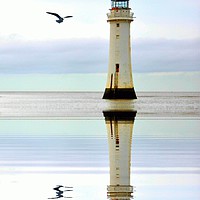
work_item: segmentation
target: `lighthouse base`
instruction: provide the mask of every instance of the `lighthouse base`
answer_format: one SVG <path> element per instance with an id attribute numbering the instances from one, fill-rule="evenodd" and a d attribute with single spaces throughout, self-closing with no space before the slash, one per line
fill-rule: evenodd
<path id="1" fill-rule="evenodd" d="M 137 99 L 137 98 L 134 88 L 106 88 L 103 96 L 103 99 Z"/>

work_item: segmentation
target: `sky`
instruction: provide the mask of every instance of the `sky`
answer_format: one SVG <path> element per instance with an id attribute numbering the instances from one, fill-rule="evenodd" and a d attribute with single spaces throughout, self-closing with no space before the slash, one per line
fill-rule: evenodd
<path id="1" fill-rule="evenodd" d="M 108 62 L 109 40 L 109 26 L 106 15 L 109 11 L 111 2 L 107 0 L 87 0 L 83 1 L 79 0 L 74 1 L 64 0 L 8 0 L 6 1 L 0 0 L 1 5 L 0 10 L 0 74 L 36 74 L 34 73 L 49 74 L 84 73 L 103 73 L 107 72 Z M 135 21 L 131 25 L 131 36 L 132 58 L 133 71 L 138 72 L 166 72 L 189 71 L 200 71 L 200 1 L 194 0 L 167 0 L 169 1 L 155 0 L 148 1 L 142 0 L 138 1 L 130 0 L 130 6 L 136 17 Z M 56 17 L 46 14 L 47 11 L 52 12 L 57 12 L 62 16 L 73 15 L 73 18 L 66 19 L 62 24 L 55 23 Z"/>

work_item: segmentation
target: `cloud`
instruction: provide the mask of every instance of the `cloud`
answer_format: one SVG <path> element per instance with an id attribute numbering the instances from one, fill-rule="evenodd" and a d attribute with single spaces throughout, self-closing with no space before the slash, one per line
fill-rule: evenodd
<path id="1" fill-rule="evenodd" d="M 54 40 L 48 41 L 26 42 L 22 41 L 14 42 L 10 41 L 0 46 L 0 73 L 71 73 L 78 72 L 82 73 L 91 72 L 99 72 L 106 68 L 106 66 L 102 67 L 107 62 L 108 58 L 108 45 L 106 40 L 99 39 L 95 40 L 83 39 L 75 39 L 71 40 Z"/>
<path id="2" fill-rule="evenodd" d="M 160 39 L 148 40 L 142 40 L 136 40 L 133 44 L 133 57 L 134 69 L 139 72 L 164 71 L 173 71 L 171 72 L 178 71 L 200 71 L 200 50 L 199 52 L 200 46 L 200 39 L 175 40 Z"/>
<path id="3" fill-rule="evenodd" d="M 55 73 L 94 73 L 107 72 L 109 47 L 109 42 L 105 39 L 95 38 L 97 39 L 63 39 L 59 40 L 37 41 L 11 40 L 2 42 L 0 46 L 0 74 L 15 74 L 38 73 L 48 73 L 46 74 Z M 186 40 L 146 39 L 137 39 L 132 41 L 132 55 L 133 71 L 140 72 L 153 72 L 157 71 L 159 72 L 168 71 L 200 71 L 200 58 L 199 54 L 200 44 L 200 39 Z"/>

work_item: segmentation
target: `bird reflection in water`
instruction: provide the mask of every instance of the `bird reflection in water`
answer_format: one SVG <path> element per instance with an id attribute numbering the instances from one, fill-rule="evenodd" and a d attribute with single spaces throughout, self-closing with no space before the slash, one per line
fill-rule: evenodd
<path id="1" fill-rule="evenodd" d="M 73 189 L 72 191 L 73 187 L 69 187 L 60 185 L 58 185 L 54 188 L 53 188 L 56 192 L 56 197 L 50 198 L 47 199 L 52 199 L 67 198 L 73 198 L 65 195 L 67 194 L 65 193 L 69 192 L 73 191 Z M 65 190 L 61 190 L 61 188 L 63 189 Z"/>
<path id="2" fill-rule="evenodd" d="M 132 133 L 134 121 L 136 115 L 136 111 L 103 111 L 105 119 L 107 129 L 109 149 L 110 177 L 110 185 L 107 186 L 107 195 L 108 199 L 113 200 L 119 199 L 122 200 L 129 200 L 133 198 L 133 186 L 130 185 L 130 177 L 131 155 Z"/>

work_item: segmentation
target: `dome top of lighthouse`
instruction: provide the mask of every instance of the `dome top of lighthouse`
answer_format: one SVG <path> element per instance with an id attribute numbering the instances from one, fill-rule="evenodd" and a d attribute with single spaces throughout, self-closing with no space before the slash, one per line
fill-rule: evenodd
<path id="1" fill-rule="evenodd" d="M 129 0 L 111 0 L 111 4 L 112 8 L 126 8 L 124 9 L 129 8 Z"/>

